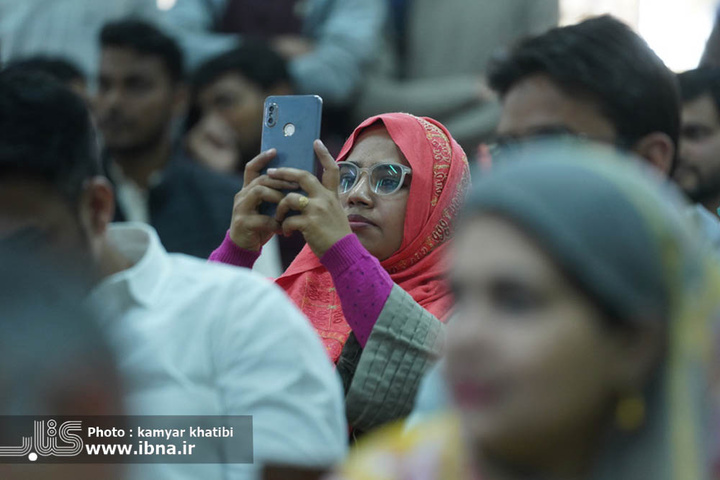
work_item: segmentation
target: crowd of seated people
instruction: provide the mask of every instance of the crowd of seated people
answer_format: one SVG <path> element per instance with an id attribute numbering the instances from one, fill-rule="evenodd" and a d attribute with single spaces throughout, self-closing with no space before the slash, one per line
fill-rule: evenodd
<path id="1" fill-rule="evenodd" d="M 64 21 L 49 27 L 60 6 L 44 10 L 38 1 L 6 8 L 16 14 L 0 20 L 0 252 L 3 261 L 0 330 L 0 415 L 111 415 L 115 418 L 251 418 L 249 461 L 220 441 L 204 453 L 214 460 L 82 465 L 69 461 L 56 465 L 27 465 L 0 462 L 1 479 L 109 478 L 114 479 L 534 479 L 720 479 L 720 395 L 718 354 L 720 295 L 720 70 L 710 66 L 675 75 L 632 28 L 608 14 L 559 28 L 557 0 L 495 2 L 399 0 L 177 0 L 169 10 L 158 10 L 154 0 L 110 0 L 106 9 L 75 4 Z M 275 166 L 277 149 L 261 150 L 266 96 L 311 94 L 323 97 L 323 132 L 312 144 L 317 171 Z M 7 445 L 15 433 L 6 423 L 0 438 Z M 270 215 L 260 206 L 276 204 Z"/>

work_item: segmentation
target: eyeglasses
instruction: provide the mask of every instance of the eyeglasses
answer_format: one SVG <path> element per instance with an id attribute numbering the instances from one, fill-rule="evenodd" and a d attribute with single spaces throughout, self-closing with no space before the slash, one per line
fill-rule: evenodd
<path id="1" fill-rule="evenodd" d="M 338 162 L 340 172 L 339 193 L 344 194 L 350 191 L 358 182 L 362 173 L 365 172 L 368 176 L 370 187 L 373 192 L 379 195 L 389 195 L 396 192 L 403 186 L 406 175 L 411 175 L 412 171 L 410 168 L 404 165 L 391 163 L 382 163 L 376 164 L 370 167 L 361 168 L 352 162 Z"/>
<path id="2" fill-rule="evenodd" d="M 519 137 L 513 136 L 499 136 L 494 142 L 487 145 L 489 154 L 494 164 L 498 161 L 502 161 L 506 157 L 515 157 L 525 149 L 534 145 L 538 142 L 547 141 L 551 141 L 560 142 L 565 144 L 582 143 L 608 143 L 608 141 L 575 131 L 563 126 L 545 128 L 528 135 L 524 135 Z M 619 135 L 611 144 L 621 151 L 629 150 L 632 144 Z"/>

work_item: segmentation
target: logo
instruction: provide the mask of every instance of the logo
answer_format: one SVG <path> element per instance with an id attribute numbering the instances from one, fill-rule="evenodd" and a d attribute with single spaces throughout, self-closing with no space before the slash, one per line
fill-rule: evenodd
<path id="1" fill-rule="evenodd" d="M 27 455 L 29 460 L 34 462 L 38 459 L 38 455 L 45 456 L 69 457 L 79 455 L 83 450 L 84 443 L 80 435 L 72 432 L 82 432 L 82 421 L 65 421 L 59 427 L 56 420 L 46 421 L 34 421 L 34 433 L 32 437 L 22 437 L 20 446 L 0 446 L 0 457 L 23 457 Z"/>

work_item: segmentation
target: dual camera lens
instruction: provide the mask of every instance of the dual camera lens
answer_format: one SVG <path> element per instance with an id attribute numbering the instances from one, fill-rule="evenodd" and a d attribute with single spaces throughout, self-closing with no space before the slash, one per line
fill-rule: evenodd
<path id="1" fill-rule="evenodd" d="M 266 123 L 268 127 L 272 127 L 276 125 L 277 123 L 277 115 L 278 105 L 275 103 L 271 103 L 268 107 L 268 109 L 266 119 Z"/>

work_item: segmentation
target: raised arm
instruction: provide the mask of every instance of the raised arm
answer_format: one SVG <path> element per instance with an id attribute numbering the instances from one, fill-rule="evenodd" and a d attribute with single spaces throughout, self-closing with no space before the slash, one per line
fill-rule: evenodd
<path id="1" fill-rule="evenodd" d="M 261 171 L 276 154 L 275 149 L 271 149 L 258 155 L 246 165 L 243 180 L 243 188 L 235 195 L 231 224 L 226 236 L 221 245 L 210 255 L 210 261 L 251 268 L 259 256 L 262 248 L 280 228 L 280 223 L 272 217 L 260 214 L 258 209 L 262 202 L 268 202 L 279 203 L 284 197 L 283 189 L 297 189 L 298 185 L 293 182 L 270 178 L 266 175 L 261 175 Z"/>
<path id="2" fill-rule="evenodd" d="M 441 354 L 444 341 L 444 324 L 421 306 L 403 289 L 395 284 L 376 322 L 364 349 L 352 335 L 343 349 L 337 368 L 342 378 L 346 393 L 346 406 L 348 422 L 356 429 L 366 431 L 386 423 L 406 417 L 412 409 L 420 383 L 425 374 L 435 363 Z"/>
<path id="3" fill-rule="evenodd" d="M 355 429 L 368 430 L 387 422 L 405 417 L 412 410 L 419 385 L 426 372 L 439 357 L 444 336 L 442 323 L 421 306 L 406 292 L 395 284 L 377 260 L 364 249 L 355 235 L 348 235 L 328 250 L 321 260 L 331 274 L 342 306 L 344 315 L 353 332 L 336 366 L 344 382 L 348 420 Z"/>

